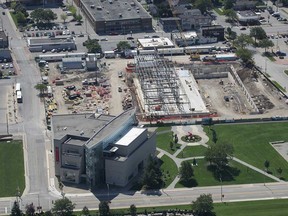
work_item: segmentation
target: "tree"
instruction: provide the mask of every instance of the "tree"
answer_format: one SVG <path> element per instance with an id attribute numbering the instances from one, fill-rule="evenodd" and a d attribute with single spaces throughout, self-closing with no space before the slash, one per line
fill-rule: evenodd
<path id="1" fill-rule="evenodd" d="M 53 216 L 52 212 L 50 210 L 48 211 L 47 211 L 43 214 L 46 216 Z"/>
<path id="2" fill-rule="evenodd" d="M 14 1 L 10 3 L 12 4 L 10 5 L 13 10 L 15 11 L 16 8 L 18 4 L 18 2 Z"/>
<path id="3" fill-rule="evenodd" d="M 196 199 L 197 200 L 192 202 L 192 207 L 193 215 L 196 216 L 208 216 L 213 215 L 213 211 L 214 207 L 213 206 L 213 202 L 212 195 L 210 194 L 202 194 Z"/>
<path id="4" fill-rule="evenodd" d="M 250 32 L 250 36 L 253 37 L 254 37 L 255 41 L 254 40 L 256 46 L 256 40 L 262 40 L 268 37 L 267 36 L 267 35 L 265 31 L 262 27 L 255 27 L 251 29 Z"/>
<path id="5" fill-rule="evenodd" d="M 58 216 L 72 216 L 73 214 L 73 209 L 75 208 L 75 204 L 74 204 L 66 197 L 64 197 L 64 198 L 56 200 L 52 209 L 53 214 L 57 215 Z"/>
<path id="6" fill-rule="evenodd" d="M 180 170 L 179 171 L 180 175 L 180 179 L 184 181 L 184 182 L 188 182 L 191 178 L 193 175 L 193 169 L 191 163 L 187 161 L 183 161 L 181 164 Z"/>
<path id="7" fill-rule="evenodd" d="M 40 96 L 43 96 L 44 92 L 47 91 L 47 85 L 40 83 L 36 85 L 35 84 L 35 89 L 39 90 L 40 92 Z"/>
<path id="8" fill-rule="evenodd" d="M 21 12 L 17 12 L 15 16 L 18 23 L 20 24 L 21 22 L 21 24 L 26 23 L 26 19 L 25 15 Z"/>
<path id="9" fill-rule="evenodd" d="M 81 213 L 81 216 L 90 216 L 90 212 L 88 208 L 89 207 L 84 206 Z"/>
<path id="10" fill-rule="evenodd" d="M 60 17 L 63 21 L 65 23 L 67 18 L 68 18 L 67 14 L 65 13 L 64 13 L 60 15 Z"/>
<path id="11" fill-rule="evenodd" d="M 283 171 L 281 167 L 280 166 L 277 170 L 278 173 L 281 178 L 282 171 Z"/>
<path id="12" fill-rule="evenodd" d="M 26 215 L 29 216 L 33 216 L 35 213 L 35 205 L 34 207 L 33 203 L 29 204 L 27 204 L 26 207 Z"/>
<path id="13" fill-rule="evenodd" d="M 237 15 L 235 11 L 232 9 L 228 9 L 224 11 L 225 16 L 227 17 L 227 21 L 229 22 L 233 22 L 237 19 Z"/>
<path id="14" fill-rule="evenodd" d="M 13 207 L 12 207 L 10 216 L 22 216 L 22 211 L 20 210 L 19 203 L 16 201 L 14 201 Z"/>
<path id="15" fill-rule="evenodd" d="M 53 20 L 57 19 L 57 14 L 56 14 L 50 9 L 49 9 L 38 8 L 33 11 L 32 11 L 30 15 L 31 19 L 32 19 L 37 23 L 41 22 L 45 22 L 49 23 Z"/>
<path id="16" fill-rule="evenodd" d="M 88 38 L 88 40 L 87 40 L 82 44 L 88 49 L 88 53 L 102 53 L 102 49 L 97 40 L 96 39 L 92 39 Z"/>
<path id="17" fill-rule="evenodd" d="M 106 216 L 110 215 L 110 210 L 109 203 L 106 201 L 101 201 L 99 204 L 99 212 L 100 216 Z"/>
<path id="18" fill-rule="evenodd" d="M 137 214 L 137 209 L 135 205 L 133 204 L 131 205 L 130 206 L 130 212 L 131 216 L 136 216 Z"/>
<path id="19" fill-rule="evenodd" d="M 130 44 L 126 41 L 120 41 L 117 45 L 117 49 L 120 51 L 124 51 L 130 49 L 131 49 L 131 48 Z"/>
<path id="20" fill-rule="evenodd" d="M 265 49 L 265 54 L 267 49 L 268 48 L 275 46 L 274 45 L 273 41 L 266 38 L 261 40 L 260 40 L 258 44 L 258 46 Z"/>
<path id="21" fill-rule="evenodd" d="M 57 19 L 57 14 L 55 13 L 50 9 L 45 9 L 44 12 L 43 17 L 43 21 L 47 21 L 45 22 L 50 23 L 52 21 Z"/>
<path id="22" fill-rule="evenodd" d="M 205 159 L 212 164 L 214 164 L 219 171 L 223 170 L 224 168 L 228 163 L 228 159 L 233 156 L 234 150 L 233 146 L 231 144 L 227 144 L 219 143 L 218 144 L 214 144 L 208 147 L 207 151 L 205 153 Z"/>
<path id="23" fill-rule="evenodd" d="M 248 45 L 253 43 L 252 38 L 248 35 L 242 33 L 242 34 L 239 35 L 236 39 L 235 41 L 234 39 L 234 45 L 241 48 L 245 48 Z"/>
<path id="24" fill-rule="evenodd" d="M 174 136 L 174 143 L 177 144 L 179 140 L 178 137 L 178 135 L 176 133 Z"/>
<path id="25" fill-rule="evenodd" d="M 252 51 L 249 50 L 245 48 L 239 48 L 241 49 L 237 49 L 236 53 L 239 58 L 243 61 L 243 63 L 247 65 L 247 64 L 252 63 L 253 59 L 252 61 L 253 54 Z"/>
<path id="26" fill-rule="evenodd" d="M 270 165 L 270 163 L 267 159 L 266 161 L 265 159 L 264 166 L 266 170 L 266 172 L 267 172 Z"/>
<path id="27" fill-rule="evenodd" d="M 162 173 L 160 169 L 156 159 L 155 159 L 150 156 L 148 159 L 146 167 L 145 167 L 143 175 L 141 181 L 142 187 L 145 189 L 159 189 L 162 185 L 163 182 L 162 177 Z"/>
<path id="28" fill-rule="evenodd" d="M 82 23 L 81 22 L 83 18 L 81 14 L 77 14 L 75 17 L 75 19 L 78 23 Z"/>
<path id="29" fill-rule="evenodd" d="M 231 31 L 233 30 L 229 27 L 227 27 L 226 32 L 228 36 L 228 39 L 235 40 L 237 36 L 237 33 L 235 31 Z"/>
<path id="30" fill-rule="evenodd" d="M 196 0 L 195 4 L 195 8 L 199 9 L 202 13 L 206 12 L 213 6 L 211 0 Z"/>
<path id="31" fill-rule="evenodd" d="M 225 0 L 224 3 L 224 8 L 225 10 L 230 9 L 232 9 L 234 4 L 234 0 Z"/>

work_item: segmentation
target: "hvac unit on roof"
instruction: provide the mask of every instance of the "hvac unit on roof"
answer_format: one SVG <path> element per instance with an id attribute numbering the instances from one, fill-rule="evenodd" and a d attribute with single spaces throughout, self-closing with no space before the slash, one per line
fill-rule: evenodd
<path id="1" fill-rule="evenodd" d="M 120 19 L 122 16 L 122 14 L 120 12 L 119 15 Z"/>
<path id="2" fill-rule="evenodd" d="M 107 14 L 109 14 L 109 11 L 106 11 Z"/>
<path id="3" fill-rule="evenodd" d="M 97 6 L 97 10 L 102 10 L 102 7 L 101 6 Z"/>
<path id="4" fill-rule="evenodd" d="M 129 11 L 131 11 L 131 8 L 126 9 Z"/>
<path id="5" fill-rule="evenodd" d="M 113 0 L 108 0 L 111 5 L 113 2 Z"/>
<path id="6" fill-rule="evenodd" d="M 95 7 L 95 5 L 90 5 L 90 8 L 94 9 Z"/>

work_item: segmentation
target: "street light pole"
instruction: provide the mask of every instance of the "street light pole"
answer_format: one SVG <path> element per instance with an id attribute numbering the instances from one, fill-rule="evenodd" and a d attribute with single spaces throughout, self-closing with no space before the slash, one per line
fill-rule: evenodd
<path id="1" fill-rule="evenodd" d="M 221 189 L 221 203 L 223 200 L 223 193 L 222 182 L 222 178 L 220 177 L 221 186 L 220 191 Z"/>

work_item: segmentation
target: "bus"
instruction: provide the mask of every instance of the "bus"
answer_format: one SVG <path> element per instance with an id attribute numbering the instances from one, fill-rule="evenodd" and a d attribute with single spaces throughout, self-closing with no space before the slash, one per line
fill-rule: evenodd
<path id="1" fill-rule="evenodd" d="M 22 103 L 23 101 L 22 95 L 21 91 L 17 91 L 16 95 L 17 93 L 17 101 L 18 103 Z"/>
<path id="2" fill-rule="evenodd" d="M 15 93 L 17 94 L 18 91 L 21 91 L 21 87 L 20 83 L 16 83 L 15 88 Z"/>

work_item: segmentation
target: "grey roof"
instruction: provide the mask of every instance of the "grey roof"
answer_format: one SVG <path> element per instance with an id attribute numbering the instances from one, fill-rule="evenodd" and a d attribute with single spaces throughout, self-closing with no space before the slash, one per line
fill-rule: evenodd
<path id="1" fill-rule="evenodd" d="M 7 36 L 4 31 L 0 31 L 0 38 L 4 39 L 2 40 L 7 40 Z"/>
<path id="2" fill-rule="evenodd" d="M 104 21 L 132 19 L 143 18 L 151 18 L 151 16 L 143 8 L 138 1 L 132 0 L 81 0 L 83 5 L 84 5 L 89 12 L 96 21 Z M 122 18 L 118 15 L 121 14 Z M 95 7 L 90 7 L 93 5 Z"/>
<path id="3" fill-rule="evenodd" d="M 65 144 L 74 145 L 81 146 L 85 145 L 86 141 L 87 143 L 88 138 L 83 137 L 79 137 L 71 136 L 65 141 Z"/>
<path id="4" fill-rule="evenodd" d="M 243 11 L 241 11 L 237 12 L 242 16 L 245 17 L 256 16 L 256 13 L 251 10 L 247 10 Z"/>
<path id="5" fill-rule="evenodd" d="M 202 26 L 201 29 L 203 30 L 216 29 L 223 29 L 225 28 L 221 25 L 215 25 L 211 26 Z"/>
<path id="6" fill-rule="evenodd" d="M 133 116 L 135 115 L 135 109 L 130 109 L 123 112 L 112 120 L 107 124 L 100 130 L 94 134 L 94 136 L 86 143 L 86 147 L 88 148 L 92 148 L 97 142 L 97 141 L 105 139 L 105 138 L 110 136 L 126 122 Z"/>
<path id="7" fill-rule="evenodd" d="M 82 62 L 82 58 L 80 57 L 70 57 L 66 58 L 62 58 L 62 62 Z"/>
<path id="8" fill-rule="evenodd" d="M 74 139 L 78 139 L 76 138 L 79 137 L 87 138 L 86 144 L 85 144 L 87 148 L 91 148 L 100 141 L 107 137 L 112 135 L 113 133 L 133 116 L 135 115 L 135 109 L 129 109 L 117 116 L 108 115 L 100 114 L 102 115 L 92 113 L 82 114 L 53 115 L 51 123 L 54 137 L 54 139 L 61 139 L 66 136 L 75 136 Z"/>
<path id="9" fill-rule="evenodd" d="M 85 114 L 75 114 L 57 115 L 53 115 L 52 118 L 52 127 L 54 135 L 54 139 L 61 139 L 65 136 L 68 135 L 81 136 L 85 137 L 90 138 L 95 134 L 95 132 L 99 130 L 115 117 L 116 116 L 110 116 L 104 115 L 94 116 L 96 115 L 92 113 L 89 113 Z"/>
<path id="10" fill-rule="evenodd" d="M 47 44 L 64 43 L 69 43 L 74 42 L 74 40 L 69 38 L 56 38 L 52 39 L 48 38 L 31 38 L 30 40 L 29 38 L 30 44 L 31 45 L 36 45 L 40 44 L 39 45 Z"/>

